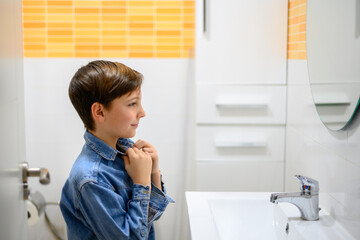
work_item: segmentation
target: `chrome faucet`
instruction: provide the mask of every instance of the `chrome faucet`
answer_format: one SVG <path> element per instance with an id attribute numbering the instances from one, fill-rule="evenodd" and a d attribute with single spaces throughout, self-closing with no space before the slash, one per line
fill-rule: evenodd
<path id="1" fill-rule="evenodd" d="M 282 202 L 287 202 L 293 204 L 300 210 L 302 219 L 312 221 L 319 219 L 319 211 L 321 210 L 319 207 L 319 183 L 315 180 L 308 177 L 303 176 L 299 175 L 294 176 L 300 181 L 301 185 L 301 191 L 292 193 L 275 193 L 271 194 L 270 198 L 270 202 L 277 204 L 277 203 Z"/>

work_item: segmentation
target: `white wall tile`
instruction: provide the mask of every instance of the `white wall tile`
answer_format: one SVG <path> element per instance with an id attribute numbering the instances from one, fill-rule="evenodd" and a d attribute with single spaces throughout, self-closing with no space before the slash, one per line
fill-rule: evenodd
<path id="1" fill-rule="evenodd" d="M 43 114 L 41 115 L 30 115 L 26 118 L 27 138 L 27 142 L 31 143 L 29 142 L 40 144 L 44 143 L 61 144 L 69 144 L 69 142 L 78 142 L 83 143 L 83 139 L 84 129 L 83 124 L 79 118 L 79 117 L 73 115 L 49 114 Z"/>
<path id="2" fill-rule="evenodd" d="M 328 213 L 330 213 L 334 220 L 338 222 L 345 230 L 347 232 L 354 238 L 352 239 L 359 239 L 360 233 L 359 214 L 359 206 L 357 201 L 357 207 L 355 208 L 347 209 L 347 206 L 345 206 L 338 202 L 336 198 L 333 198 L 330 194 L 326 193 L 320 193 L 321 208 L 322 207 Z M 349 239 L 344 237 L 343 237 L 342 239 Z"/>
<path id="3" fill-rule="evenodd" d="M 358 166 L 360 166 L 360 149 L 359 145 L 360 141 L 360 129 L 359 131 L 360 125 L 360 111 L 358 110 L 354 117 L 354 118 L 348 129 L 348 160 L 357 165 Z"/>
<path id="4" fill-rule="evenodd" d="M 68 94 L 68 86 L 51 86 L 53 87 L 47 86 L 26 86 L 25 103 L 25 110 L 27 115 L 32 114 L 69 114 L 73 115 L 75 110 L 71 104 Z"/>
<path id="5" fill-rule="evenodd" d="M 44 59 L 40 58 L 24 58 L 24 81 L 25 87 L 33 86 L 34 87 L 56 87 L 60 86 L 64 87 L 68 87 L 71 79 L 76 71 L 82 66 L 87 64 L 92 59 L 81 59 L 69 58 L 65 59 L 48 58 Z"/>
<path id="6" fill-rule="evenodd" d="M 344 157 L 348 156 L 347 155 L 347 133 L 343 131 L 338 132 L 334 132 L 327 129 L 320 119 L 318 115 L 314 104 L 312 98 L 311 91 L 309 85 L 293 85 L 288 87 L 288 94 L 287 125 L 294 128 L 300 132 L 304 135 L 312 139 L 322 145 L 326 147 L 331 151 Z"/>
<path id="7" fill-rule="evenodd" d="M 360 168 L 347 160 L 333 153 L 313 140 L 303 136 L 290 127 L 287 132 L 286 172 L 286 182 L 285 191 L 299 191 L 299 183 L 294 177 L 295 173 L 311 177 L 319 181 L 320 187 L 320 207 L 325 209 L 329 213 L 344 226 L 347 226 L 349 221 L 360 229 L 360 216 L 359 212 L 360 206 L 360 197 L 359 193 L 360 185 Z M 351 228 L 352 234 L 359 236 L 360 231 Z"/>
<path id="8" fill-rule="evenodd" d="M 306 61 L 298 60 L 289 60 L 288 73 L 288 112 L 286 136 L 286 146 L 285 191 L 299 191 L 299 183 L 294 177 L 295 174 L 302 174 L 318 180 L 320 184 L 320 206 L 324 209 L 352 235 L 356 238 L 360 238 L 360 216 L 359 212 L 360 204 L 360 178 L 359 154 L 360 144 L 359 116 L 355 116 L 355 121 L 344 131 L 333 132 L 329 130 L 324 126 L 319 118 L 312 100 L 311 90 L 308 81 Z"/>
<path id="9" fill-rule="evenodd" d="M 288 60 L 287 63 L 287 84 L 290 85 L 308 85 L 309 83 L 309 78 L 308 74 L 307 61 L 305 60 Z"/>

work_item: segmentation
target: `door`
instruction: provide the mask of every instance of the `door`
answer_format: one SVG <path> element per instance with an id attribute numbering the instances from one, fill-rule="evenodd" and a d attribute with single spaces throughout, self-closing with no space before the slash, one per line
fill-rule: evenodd
<path id="1" fill-rule="evenodd" d="M 20 170 L 19 163 L 25 160 L 25 136 L 24 106 L 23 71 L 22 36 L 22 6 L 21 0 L 0 0 L 0 115 L 0 216 L 0 239 L 13 240 L 21 240 L 26 239 L 27 221 L 25 200 L 23 200 L 22 173 Z"/>
<path id="2" fill-rule="evenodd" d="M 202 83 L 260 84 L 286 84 L 287 24 L 288 0 L 196 0 L 196 56 L 195 60 L 196 70 L 196 83 Z"/>

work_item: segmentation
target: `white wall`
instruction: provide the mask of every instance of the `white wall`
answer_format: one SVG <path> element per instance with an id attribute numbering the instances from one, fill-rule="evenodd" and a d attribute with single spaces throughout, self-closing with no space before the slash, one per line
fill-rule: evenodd
<path id="1" fill-rule="evenodd" d="M 143 96 L 143 105 L 147 115 L 140 123 L 137 134 L 134 139 L 141 138 L 150 142 L 157 148 L 160 156 L 160 165 L 169 195 L 175 199 L 176 204 L 170 204 L 161 219 L 156 223 L 157 239 L 185 239 L 180 237 L 182 221 L 181 216 L 186 217 L 183 201 L 184 195 L 184 171 L 188 157 L 187 146 L 187 131 L 191 114 L 188 107 L 194 104 L 189 101 L 192 94 L 193 72 L 193 64 L 191 59 L 116 59 L 119 61 L 143 73 L 145 81 L 142 88 Z M 68 175 L 74 161 L 80 152 L 84 142 L 83 137 L 84 129 L 81 121 L 76 112 L 73 108 L 68 97 L 68 85 L 72 77 L 78 68 L 88 63 L 92 59 L 35 59 L 25 58 L 24 63 L 26 135 L 26 154 L 30 167 L 45 167 L 49 169 L 51 176 L 51 184 L 43 187 L 34 179 L 30 184 L 33 190 L 38 190 L 44 195 L 47 201 L 59 201 L 62 187 Z M 29 239 L 52 239 L 51 234 L 42 221 L 30 229 Z M 64 231 L 65 225 L 58 207 L 49 207 L 50 216 L 58 228 Z"/>
<path id="2" fill-rule="evenodd" d="M 330 131 L 323 125 L 318 116 L 313 102 L 309 82 L 306 60 L 288 60 L 288 108 L 286 142 L 286 164 L 285 191 L 299 191 L 299 186 L 298 182 L 294 177 L 295 174 L 301 174 L 318 180 L 320 185 L 320 207 L 330 214 L 346 228 L 356 239 L 360 239 L 360 132 L 359 125 L 360 123 L 359 112 L 350 127 L 346 131 L 334 132 Z"/>

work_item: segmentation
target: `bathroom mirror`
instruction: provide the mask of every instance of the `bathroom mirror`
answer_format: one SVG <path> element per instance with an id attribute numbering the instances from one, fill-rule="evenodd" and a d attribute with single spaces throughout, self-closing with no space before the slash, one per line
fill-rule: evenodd
<path id="1" fill-rule="evenodd" d="M 310 84 L 315 105 L 320 118 L 325 125 L 330 129 L 336 131 L 345 128 L 351 121 L 359 105 L 360 87 L 360 0 L 307 0 L 306 38 L 307 60 Z"/>

